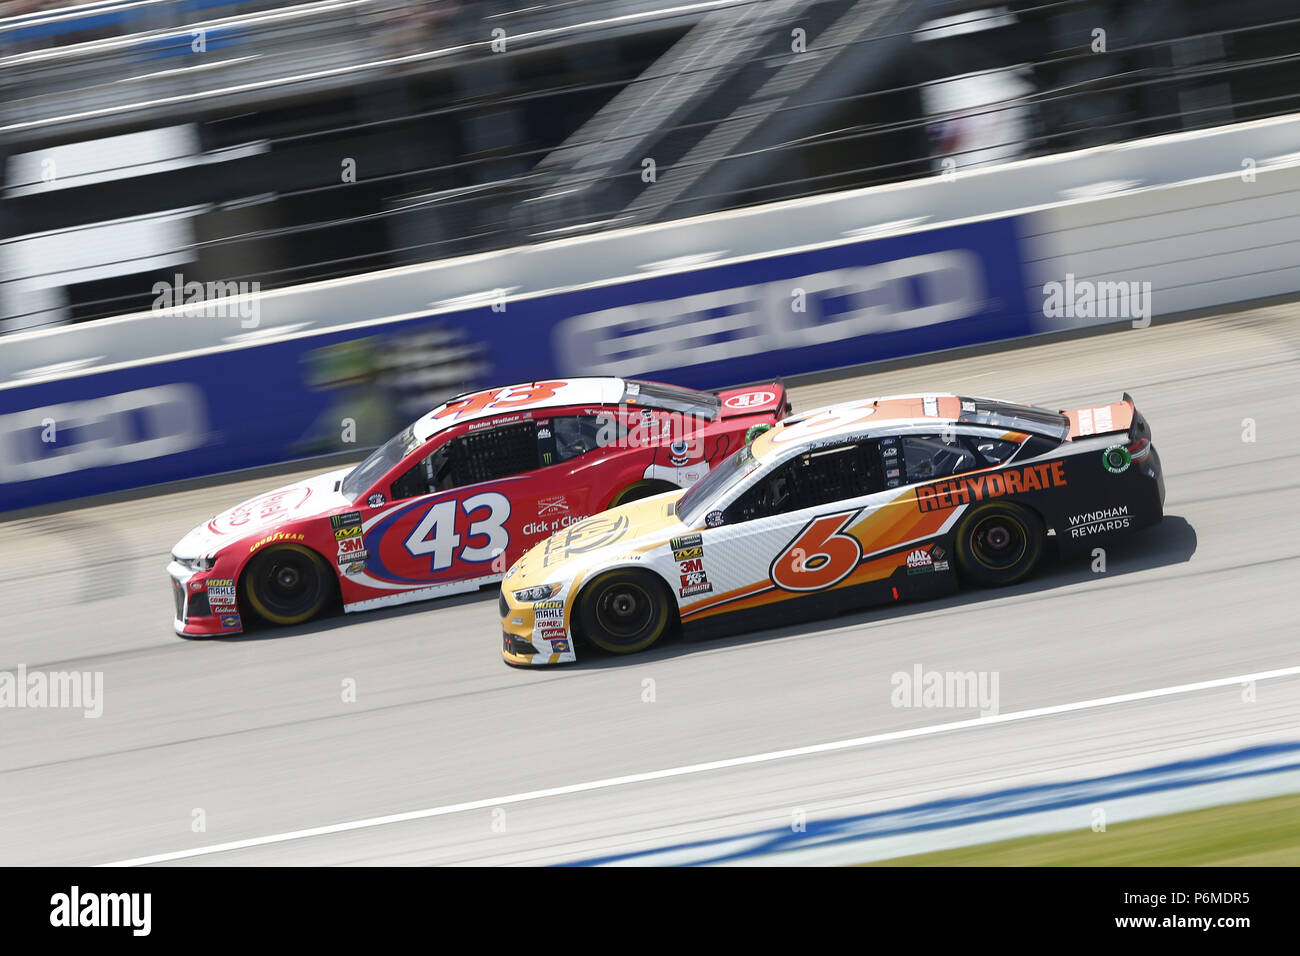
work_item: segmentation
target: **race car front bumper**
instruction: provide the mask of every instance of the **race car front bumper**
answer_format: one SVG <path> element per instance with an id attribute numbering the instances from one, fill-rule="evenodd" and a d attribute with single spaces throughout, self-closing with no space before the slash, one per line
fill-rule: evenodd
<path id="1" fill-rule="evenodd" d="M 234 598 L 234 579 L 225 577 L 216 570 L 196 571 L 174 560 L 166 568 L 172 584 L 174 612 L 173 630 L 181 636 L 218 636 L 242 633 L 242 619 Z"/>
<path id="2" fill-rule="evenodd" d="M 499 613 L 502 619 L 503 645 L 503 659 L 509 664 L 516 666 L 543 666 L 576 661 L 572 636 L 567 626 L 567 613 L 564 608 L 566 601 L 558 596 L 542 602 L 520 602 L 515 600 L 509 590 L 503 585 L 499 600 Z M 563 623 L 544 620 L 539 623 L 537 607 L 553 616 L 558 604 Z"/>

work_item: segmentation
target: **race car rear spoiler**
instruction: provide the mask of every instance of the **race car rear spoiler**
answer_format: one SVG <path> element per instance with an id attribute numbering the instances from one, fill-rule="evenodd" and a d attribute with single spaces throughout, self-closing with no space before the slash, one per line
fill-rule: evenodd
<path id="1" fill-rule="evenodd" d="M 771 382 L 737 388 L 720 389 L 714 392 L 722 401 L 720 418 L 725 419 L 755 415 L 774 415 L 779 419 L 789 415 L 792 409 L 783 381 L 779 378 Z"/>
<path id="2" fill-rule="evenodd" d="M 1070 424 L 1068 436 L 1069 440 L 1128 432 L 1137 416 L 1136 409 L 1129 394 L 1125 393 L 1121 402 L 1063 411 Z"/>
<path id="3" fill-rule="evenodd" d="M 1129 393 L 1125 392 L 1122 400 L 1132 408 L 1131 420 L 1127 433 L 1129 440 L 1127 447 L 1130 454 L 1134 460 L 1142 458 L 1149 450 L 1152 438 L 1151 429 L 1146 419 L 1136 408 L 1135 402 Z"/>

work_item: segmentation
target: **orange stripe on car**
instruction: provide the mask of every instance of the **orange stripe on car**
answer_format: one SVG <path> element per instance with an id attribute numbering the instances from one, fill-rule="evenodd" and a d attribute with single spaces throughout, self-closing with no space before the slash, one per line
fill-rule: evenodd
<path id="1" fill-rule="evenodd" d="M 768 579 L 729 591 L 695 603 L 681 609 L 680 615 L 683 619 L 693 616 L 703 616 L 724 605 L 730 606 L 732 602 L 738 601 L 758 592 L 773 589 L 774 585 Z"/>

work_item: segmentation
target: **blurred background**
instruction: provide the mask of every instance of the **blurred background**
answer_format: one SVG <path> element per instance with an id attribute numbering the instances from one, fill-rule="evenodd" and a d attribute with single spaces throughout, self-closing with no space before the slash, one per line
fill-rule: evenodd
<path id="1" fill-rule="evenodd" d="M 264 289 L 936 174 L 1085 147 L 1284 114 L 1300 104 L 1300 13 L 1293 0 L 1067 0 L 990 4 L 960 0 L 324 0 L 302 3 L 220 0 L 3 0 L 0 7 L 0 333 L 49 327 L 149 309 L 157 280 L 256 281 Z M 674 170 L 673 182 L 649 189 L 646 157 Z"/>

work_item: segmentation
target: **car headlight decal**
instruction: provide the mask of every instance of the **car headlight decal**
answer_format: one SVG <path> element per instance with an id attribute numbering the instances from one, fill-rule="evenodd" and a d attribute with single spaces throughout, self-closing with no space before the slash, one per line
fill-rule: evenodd
<path id="1" fill-rule="evenodd" d="M 211 569 L 215 562 L 207 557 L 187 558 L 180 558 L 173 554 L 171 558 L 191 572 L 203 572 Z"/>
<path id="2" fill-rule="evenodd" d="M 559 589 L 560 585 L 550 584 L 531 587 L 514 591 L 513 596 L 516 601 L 522 603 L 532 603 L 551 598 Z"/>

